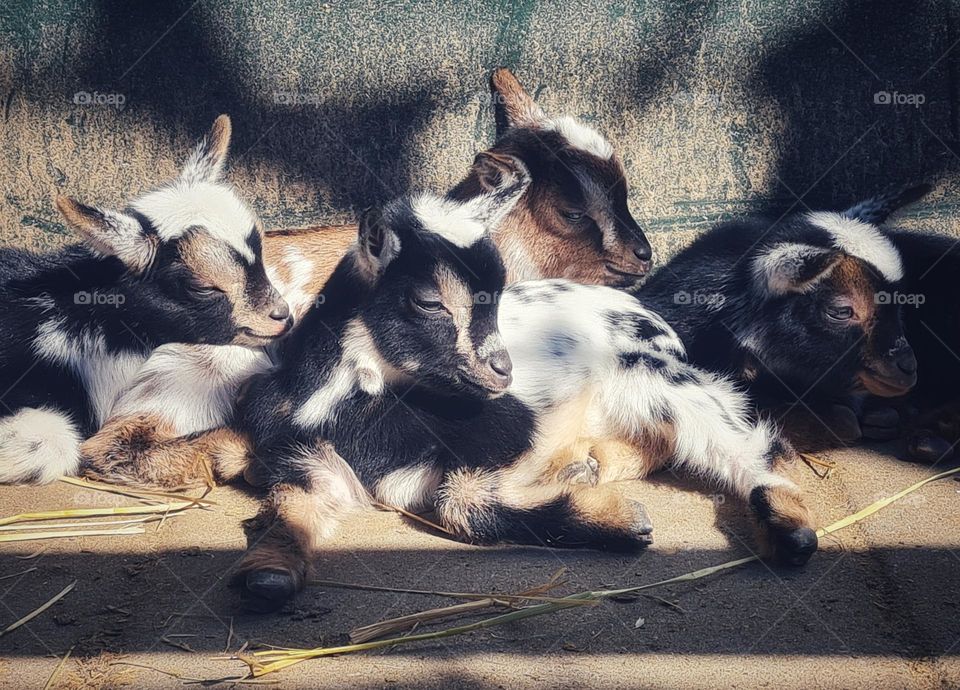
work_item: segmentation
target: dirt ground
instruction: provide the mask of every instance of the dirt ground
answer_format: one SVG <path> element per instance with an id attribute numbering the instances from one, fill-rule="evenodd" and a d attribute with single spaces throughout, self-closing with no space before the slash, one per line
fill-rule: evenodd
<path id="1" fill-rule="evenodd" d="M 661 588 L 632 602 L 609 602 L 433 642 L 306 662 L 270 677 L 284 687 L 714 687 L 960 688 L 960 482 L 948 479 L 929 486 L 859 524 L 823 540 L 821 550 L 803 570 L 775 570 L 757 562 L 700 581 Z M 0 688 L 42 687 L 67 651 L 73 650 L 52 688 L 180 687 L 185 680 L 235 677 L 245 669 L 240 662 L 221 658 L 247 645 L 314 647 L 343 643 L 353 627 L 454 602 L 439 597 L 312 586 L 278 615 L 241 613 L 236 592 L 226 585 L 246 542 L 240 521 L 255 512 L 255 499 L 234 488 L 220 488 L 210 496 L 218 505 L 206 511 L 191 511 L 139 536 L 90 537 L 3 545 L 0 556 L 0 623 L 6 625 L 40 605 L 75 579 L 76 589 L 42 615 L 0 640 Z M 736 501 L 698 491 L 695 483 L 663 474 L 628 489 L 644 499 L 656 524 L 655 545 L 636 556 L 517 547 L 481 548 L 451 542 L 388 512 L 361 513 L 334 538 L 319 562 L 319 578 L 406 589 L 510 593 L 543 583 L 560 568 L 567 568 L 563 593 L 652 582 L 750 554 L 754 547 L 748 513 Z M 931 468 L 898 461 L 891 446 L 830 452 L 823 457 L 839 464 L 826 480 L 804 467 L 797 470 L 824 525 L 932 474 Z M 59 483 L 49 487 L 4 487 L 0 494 L 5 513 L 74 507 L 131 504 L 135 501 Z"/>

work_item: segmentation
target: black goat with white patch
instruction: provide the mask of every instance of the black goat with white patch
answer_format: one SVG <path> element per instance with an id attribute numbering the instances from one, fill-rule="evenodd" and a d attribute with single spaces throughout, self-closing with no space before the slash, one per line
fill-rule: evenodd
<path id="1" fill-rule="evenodd" d="M 792 215 L 773 222 L 754 219 L 726 223 L 707 232 L 660 269 L 638 293 L 642 300 L 660 313 L 678 332 L 693 363 L 747 382 L 757 405 L 787 415 L 788 428 L 798 443 L 813 448 L 855 440 L 862 434 L 854 412 L 842 402 L 857 389 L 888 397 L 908 392 L 917 381 L 917 362 L 904 330 L 900 305 L 888 297 L 900 291 L 904 274 L 903 259 L 889 236 L 877 226 L 892 210 L 916 197 L 919 189 L 881 196 L 840 213 L 815 212 Z"/>
<path id="2" fill-rule="evenodd" d="M 247 479 L 272 487 L 260 517 L 271 529 L 248 552 L 237 573 L 250 606 L 263 610 L 279 606 L 303 584 L 311 558 L 351 508 L 375 499 L 410 511 L 434 507 L 441 523 L 455 535 L 476 543 L 516 542 L 572 548 L 635 549 L 649 544 L 652 527 L 642 505 L 625 497 L 611 481 L 639 477 L 668 463 L 711 480 L 752 505 L 761 526 L 763 552 L 787 563 L 803 564 L 817 547 L 812 519 L 796 486 L 781 473 L 790 452 L 771 425 L 749 420 L 745 398 L 726 380 L 685 364 L 681 342 L 663 320 L 623 291 L 556 280 L 520 283 L 504 289 L 505 270 L 487 230 L 508 212 L 527 184 L 522 180 L 464 203 L 427 195 L 399 200 L 361 223 L 359 242 L 335 270 L 318 303 L 287 342 L 280 367 L 254 382 L 238 411 L 237 430 L 251 435 L 255 448 Z"/>
<path id="3" fill-rule="evenodd" d="M 63 196 L 56 201 L 69 226 L 87 242 L 44 255 L 6 248 L 0 252 L 0 390 L 4 390 L 4 415 L 0 417 L 0 482 L 49 481 L 76 471 L 79 443 L 98 428 L 154 347 L 171 342 L 262 345 L 283 334 L 289 326 L 288 307 L 267 278 L 261 258 L 261 231 L 256 217 L 219 178 L 230 139 L 230 120 L 222 115 L 188 160 L 177 179 L 133 201 L 124 212 L 90 207 Z"/>

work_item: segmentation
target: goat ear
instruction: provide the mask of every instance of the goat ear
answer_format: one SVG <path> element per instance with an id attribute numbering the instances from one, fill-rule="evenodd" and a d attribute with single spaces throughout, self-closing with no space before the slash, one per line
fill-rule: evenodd
<path id="1" fill-rule="evenodd" d="M 829 274 L 843 256 L 842 252 L 832 249 L 799 243 L 784 243 L 775 246 L 758 256 L 754 262 L 754 274 L 762 289 L 773 295 L 780 295 L 805 292 Z"/>
<path id="2" fill-rule="evenodd" d="M 499 191 L 521 182 L 526 169 L 521 160 L 511 155 L 490 151 L 477 153 L 472 166 L 481 189 L 485 193 L 491 193 Z"/>
<path id="3" fill-rule="evenodd" d="M 511 127 L 519 127 L 538 128 L 547 117 L 509 69 L 500 67 L 494 71 L 490 80 L 491 93 L 494 104 L 496 131 L 498 137 Z"/>
<path id="4" fill-rule="evenodd" d="M 360 262 L 363 269 L 372 277 L 379 276 L 389 264 L 397 255 L 400 249 L 400 239 L 384 219 L 379 209 L 366 209 L 361 216 L 359 226 L 358 241 Z"/>
<path id="5" fill-rule="evenodd" d="M 69 227 L 80 234 L 88 245 L 98 253 L 104 256 L 113 256 L 119 259 L 133 272 L 142 274 L 149 266 L 155 257 L 158 240 L 155 235 L 147 234 L 139 222 L 133 217 L 124 213 L 110 211 L 88 206 L 66 196 L 58 196 L 55 201 L 57 208 L 64 217 Z"/>
<path id="6" fill-rule="evenodd" d="M 483 193 L 465 202 L 471 216 L 483 225 L 489 231 L 495 230 L 505 216 L 510 213 L 529 186 L 531 180 L 529 170 L 519 158 L 499 153 L 483 152 L 475 159 L 474 166 L 477 171 Z"/>
<path id="7" fill-rule="evenodd" d="M 231 119 L 224 113 L 215 120 L 209 132 L 193 151 L 184 165 L 179 177 L 187 183 L 214 182 L 218 180 L 227 157 L 232 131 Z"/>

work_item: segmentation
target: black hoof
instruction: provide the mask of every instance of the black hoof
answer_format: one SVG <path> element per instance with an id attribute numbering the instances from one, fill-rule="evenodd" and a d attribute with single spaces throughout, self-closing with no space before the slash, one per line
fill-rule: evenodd
<path id="1" fill-rule="evenodd" d="M 297 593 L 296 581 L 293 576 L 286 572 L 270 570 L 249 571 L 244 579 L 243 594 L 243 606 L 248 610 L 259 613 L 269 613 L 278 610 Z"/>
<path id="2" fill-rule="evenodd" d="M 805 565 L 818 548 L 818 538 L 815 531 L 806 527 L 802 527 L 781 535 L 777 538 L 776 549 L 776 559 L 780 564 L 798 567 Z"/>
<path id="3" fill-rule="evenodd" d="M 836 404 L 830 406 L 828 413 L 829 420 L 828 424 L 831 429 L 838 439 L 845 443 L 853 442 L 862 438 L 863 434 L 860 423 L 854 410 L 848 406 Z"/>
<path id="4" fill-rule="evenodd" d="M 910 458 L 915 461 L 932 464 L 944 460 L 950 461 L 954 454 L 954 450 L 950 443 L 940 436 L 926 432 L 921 432 L 914 435 L 908 440 L 907 451 Z"/>
<path id="5" fill-rule="evenodd" d="M 900 414 L 895 408 L 889 407 L 883 407 L 868 411 L 861 416 L 861 423 L 866 426 L 887 428 L 896 427 L 900 424 Z"/>

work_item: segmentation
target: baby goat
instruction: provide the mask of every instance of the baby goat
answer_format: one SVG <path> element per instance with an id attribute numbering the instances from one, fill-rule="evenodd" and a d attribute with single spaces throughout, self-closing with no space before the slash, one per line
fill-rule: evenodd
<path id="1" fill-rule="evenodd" d="M 623 286 L 633 284 L 650 269 L 651 247 L 627 208 L 625 172 L 612 147 L 599 133 L 569 117 L 548 117 L 507 69 L 498 69 L 491 77 L 498 139 L 492 148 L 477 155 L 467 177 L 448 195 L 462 202 L 512 184 L 516 159 L 529 171 L 529 186 L 492 237 L 505 257 L 509 281 L 530 278 L 566 277 L 581 282 Z M 231 417 L 236 392 L 249 377 L 270 367 L 267 356 L 252 350 L 176 344 L 158 349 L 120 400 L 105 427 L 83 447 L 88 474 L 111 482 L 171 486 L 186 485 L 206 479 L 203 456 L 213 459 L 213 470 L 221 478 L 234 473 L 234 468 L 217 469 L 221 448 L 236 443 L 227 430 L 200 447 L 188 435 L 225 425 Z M 322 286 L 349 246 L 355 242 L 357 227 L 309 228 L 266 233 L 263 252 L 271 275 L 288 302 L 297 321 L 312 306 Z"/>
<path id="2" fill-rule="evenodd" d="M 222 115 L 188 160 L 177 179 L 135 200 L 123 212 L 94 208 L 62 196 L 56 202 L 68 225 L 83 236 L 87 245 L 73 245 L 54 253 L 38 255 L 15 249 L 0 250 L 0 383 L 6 415 L 0 418 L 0 482 L 49 481 L 76 471 L 81 440 L 99 428 L 152 350 L 165 343 L 182 342 L 262 346 L 284 334 L 291 325 L 288 307 L 267 277 L 261 257 L 261 231 L 256 217 L 219 178 L 232 131 L 228 117 Z"/>
<path id="3" fill-rule="evenodd" d="M 796 486 L 780 472 L 790 452 L 770 425 L 748 420 L 745 400 L 728 381 L 685 364 L 680 341 L 663 320 L 625 292 L 559 280 L 519 283 L 503 291 L 506 273 L 488 233 L 523 193 L 526 181 L 460 203 L 427 195 L 401 199 L 360 223 L 359 242 L 335 270 L 319 301 L 286 344 L 279 368 L 255 380 L 240 407 L 236 428 L 254 439 L 256 451 L 251 467 L 271 490 L 260 517 L 268 531 L 247 554 L 237 573 L 250 607 L 265 611 L 280 605 L 302 586 L 311 558 L 350 509 L 375 499 L 410 511 L 435 507 L 442 526 L 474 543 L 516 542 L 572 548 L 635 549 L 650 543 L 652 527 L 642 505 L 623 496 L 612 480 L 637 478 L 668 463 L 709 478 L 752 505 L 764 533 L 763 550 L 780 561 L 802 565 L 817 548 L 812 519 Z"/>
<path id="4" fill-rule="evenodd" d="M 912 200 L 912 190 L 902 194 L 878 197 L 841 213 L 813 212 L 789 216 L 772 223 L 758 219 L 730 222 L 707 232 L 660 269 L 639 293 L 642 300 L 660 313 L 678 332 L 693 363 L 747 382 L 756 403 L 788 416 L 788 431 L 810 448 L 858 439 L 861 433 L 855 414 L 847 407 L 834 404 L 859 389 L 881 396 L 898 396 L 910 390 L 917 381 L 917 361 L 904 333 L 899 304 L 887 297 L 900 291 L 905 269 L 899 250 L 878 224 L 896 207 Z"/>

